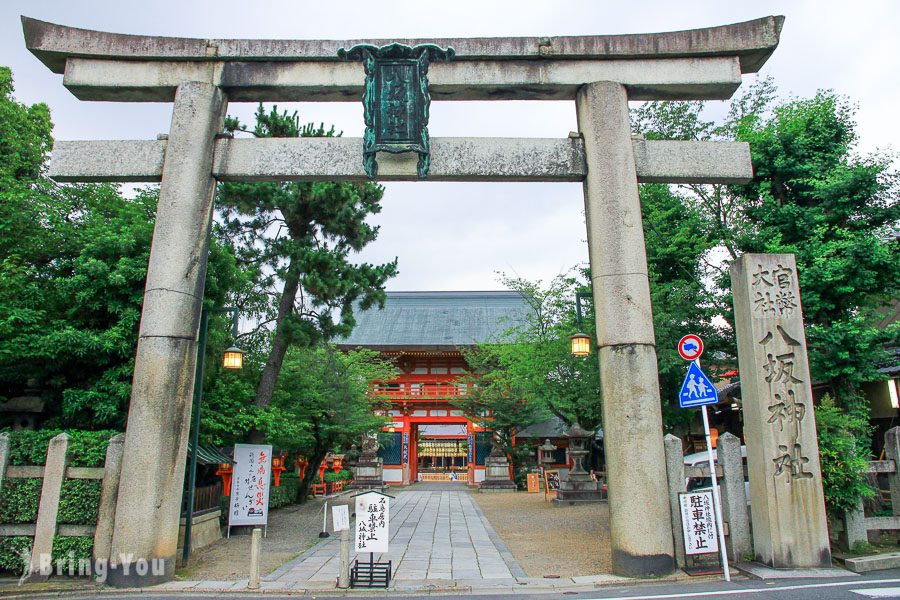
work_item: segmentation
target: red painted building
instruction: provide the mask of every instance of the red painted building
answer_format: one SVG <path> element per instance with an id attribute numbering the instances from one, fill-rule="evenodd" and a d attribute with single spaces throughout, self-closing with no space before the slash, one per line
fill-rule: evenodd
<path id="1" fill-rule="evenodd" d="M 388 292 L 385 308 L 356 312 L 357 325 L 352 335 L 338 343 L 339 347 L 346 350 L 359 347 L 369 348 L 394 361 L 401 373 L 394 381 L 373 383 L 371 392 L 390 399 L 392 423 L 385 429 L 391 434 L 391 442 L 381 449 L 380 454 L 384 460 L 384 481 L 395 485 L 406 484 L 419 480 L 459 480 L 474 485 L 484 478 L 484 460 L 491 449 L 490 436 L 465 417 L 453 402 L 468 393 L 467 386 L 459 380 L 468 370 L 460 350 L 481 342 L 502 340 L 504 332 L 521 322 L 528 310 L 528 304 L 518 292 L 496 292 Z"/>

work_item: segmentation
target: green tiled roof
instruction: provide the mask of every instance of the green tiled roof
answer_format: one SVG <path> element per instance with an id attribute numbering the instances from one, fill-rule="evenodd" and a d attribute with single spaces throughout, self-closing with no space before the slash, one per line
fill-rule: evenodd
<path id="1" fill-rule="evenodd" d="M 380 350 L 401 349 L 446 350 L 488 341 L 501 341 L 505 332 L 522 323 L 529 309 L 526 299 L 516 291 L 467 291 L 463 292 L 388 292 L 384 308 L 380 311 L 376 308 L 356 313 L 357 326 L 349 337 L 336 342 L 341 348 L 366 347 Z"/>

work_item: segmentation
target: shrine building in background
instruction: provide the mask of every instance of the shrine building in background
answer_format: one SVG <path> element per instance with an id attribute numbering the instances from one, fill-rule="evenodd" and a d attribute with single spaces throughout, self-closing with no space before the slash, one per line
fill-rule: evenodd
<path id="1" fill-rule="evenodd" d="M 468 368 L 461 350 L 486 342 L 502 342 L 507 331 L 522 324 L 530 308 L 522 294 L 512 291 L 462 291 L 446 292 L 425 291 L 421 292 L 388 292 L 384 308 L 356 312 L 357 325 L 352 334 L 338 343 L 340 350 L 367 348 L 394 362 L 400 372 L 396 380 L 372 383 L 372 393 L 391 400 L 390 413 L 392 420 L 385 429 L 392 435 L 378 452 L 384 461 L 384 482 L 394 485 L 403 485 L 418 481 L 457 481 L 474 485 L 483 481 L 485 460 L 491 449 L 490 433 L 468 419 L 455 405 L 468 391 L 464 378 Z"/>

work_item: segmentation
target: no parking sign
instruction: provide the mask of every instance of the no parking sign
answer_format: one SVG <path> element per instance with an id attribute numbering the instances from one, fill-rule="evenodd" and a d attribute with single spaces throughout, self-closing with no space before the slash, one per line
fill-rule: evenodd
<path id="1" fill-rule="evenodd" d="M 702 355 L 704 348 L 702 340 L 697 334 L 688 334 L 681 338 L 678 344 L 678 351 L 682 358 L 689 361 L 693 361 L 697 359 Z"/>

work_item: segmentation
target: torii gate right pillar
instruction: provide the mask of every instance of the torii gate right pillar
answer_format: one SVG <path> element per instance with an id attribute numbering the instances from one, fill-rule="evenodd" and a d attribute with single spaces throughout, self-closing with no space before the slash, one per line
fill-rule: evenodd
<path id="1" fill-rule="evenodd" d="M 579 129 L 584 139 L 587 174 L 583 185 L 600 367 L 604 439 L 609 487 L 610 533 L 613 572 L 625 576 L 656 576 L 671 573 L 675 566 L 669 502 L 665 494 L 659 494 L 659 482 L 666 481 L 660 398 L 648 272 L 626 90 L 620 83 L 600 82 L 583 85 L 575 96 Z"/>

